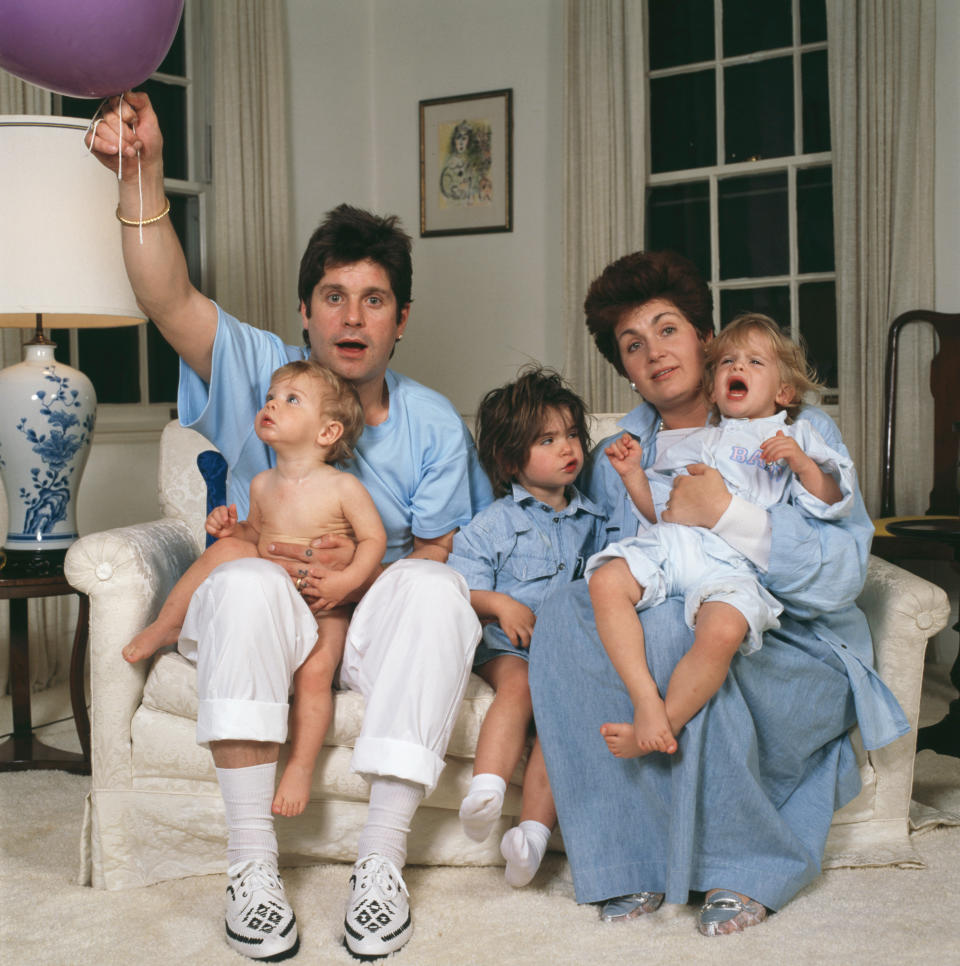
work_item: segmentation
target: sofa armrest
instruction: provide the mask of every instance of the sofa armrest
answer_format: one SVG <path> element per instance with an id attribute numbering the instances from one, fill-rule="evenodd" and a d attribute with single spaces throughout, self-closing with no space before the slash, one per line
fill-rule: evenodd
<path id="1" fill-rule="evenodd" d="M 177 579 L 197 556 L 197 545 L 188 525 L 181 520 L 165 519 L 84 536 L 71 546 L 65 559 L 65 575 L 72 586 L 90 597 L 89 645 L 91 688 L 91 745 L 94 786 L 124 788 L 131 786 L 131 720 L 140 704 L 150 661 L 130 665 L 121 657 L 121 648 L 154 617 Z"/>
<path id="2" fill-rule="evenodd" d="M 918 720 L 923 671 L 923 655 L 929 638 L 945 627 L 949 619 L 950 607 L 948 597 L 943 589 L 928 581 L 875 556 L 870 556 L 868 576 L 857 603 L 867 616 L 874 644 L 876 670 L 896 696 L 913 729 Z"/>

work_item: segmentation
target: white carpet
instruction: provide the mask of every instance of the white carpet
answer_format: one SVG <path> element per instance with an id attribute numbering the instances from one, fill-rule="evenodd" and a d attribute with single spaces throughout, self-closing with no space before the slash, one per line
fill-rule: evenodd
<path id="1" fill-rule="evenodd" d="M 405 875 L 413 898 L 414 934 L 408 946 L 390 962 L 400 966 L 615 964 L 800 964 L 923 964 L 929 966 L 960 964 L 960 924 L 956 898 L 960 893 L 960 826 L 917 833 L 915 843 L 926 868 L 829 870 L 766 923 L 739 936 L 704 939 L 695 932 L 695 906 L 666 906 L 654 916 L 614 927 L 598 922 L 596 908 L 574 904 L 564 860 L 551 856 L 530 888 L 512 891 L 498 869 L 409 868 Z M 222 931 L 222 877 L 191 878 L 116 894 L 76 885 L 82 803 L 90 779 L 61 773 L 35 771 L 0 775 L 0 896 L 0 963 L 22 966 L 99 966 L 106 964 L 193 964 L 242 966 L 244 960 L 225 946 Z M 295 963 L 355 964 L 340 944 L 348 866 L 328 865 L 285 872 L 288 893 L 297 911 L 303 944 Z M 914 797 L 923 803 L 960 814 L 960 760 L 923 752 L 918 756 Z M 922 723 L 938 719 L 951 693 L 940 668 L 928 675 Z M 68 723 L 46 729 L 44 741 L 76 748 Z"/>

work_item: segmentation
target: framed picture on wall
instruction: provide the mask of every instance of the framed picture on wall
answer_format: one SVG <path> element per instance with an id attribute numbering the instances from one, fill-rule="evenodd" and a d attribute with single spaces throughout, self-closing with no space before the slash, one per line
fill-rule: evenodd
<path id="1" fill-rule="evenodd" d="M 512 88 L 472 94 L 419 101 L 421 237 L 512 231 Z"/>

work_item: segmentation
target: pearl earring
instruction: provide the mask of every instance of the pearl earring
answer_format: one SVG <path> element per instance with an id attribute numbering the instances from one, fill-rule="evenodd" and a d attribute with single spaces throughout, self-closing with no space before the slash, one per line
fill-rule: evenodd
<path id="1" fill-rule="evenodd" d="M 629 384 L 632 391 L 636 393 L 638 391 L 634 382 L 630 382 Z"/>

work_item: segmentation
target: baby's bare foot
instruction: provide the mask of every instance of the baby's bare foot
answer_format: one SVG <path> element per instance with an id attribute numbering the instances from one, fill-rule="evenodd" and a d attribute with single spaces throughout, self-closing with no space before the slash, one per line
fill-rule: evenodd
<path id="1" fill-rule="evenodd" d="M 309 800 L 313 769 L 304 767 L 292 761 L 286 765 L 272 803 L 272 812 L 277 815 L 288 817 L 296 816 L 303 812 Z"/>
<path id="2" fill-rule="evenodd" d="M 634 729 L 637 745 L 644 752 L 658 751 L 673 755 L 678 746 L 670 725 L 663 700 L 658 696 L 654 699 L 635 703 Z"/>
<path id="3" fill-rule="evenodd" d="M 606 723 L 601 728 L 601 733 L 611 753 L 617 758 L 636 758 L 648 753 L 637 744 L 633 723 L 623 722 L 621 723 Z"/>
<path id="4" fill-rule="evenodd" d="M 175 643 L 179 637 L 179 629 L 173 631 L 160 627 L 154 622 L 134 637 L 122 650 L 122 656 L 130 663 L 135 663 L 151 656 L 164 646 Z"/>

